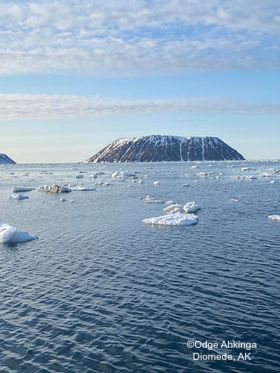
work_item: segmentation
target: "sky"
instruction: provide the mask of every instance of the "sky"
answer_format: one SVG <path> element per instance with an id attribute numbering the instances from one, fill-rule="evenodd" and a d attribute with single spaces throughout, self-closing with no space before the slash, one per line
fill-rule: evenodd
<path id="1" fill-rule="evenodd" d="M 0 152 L 7 154 L 18 163 L 53 162 L 76 162 L 85 160 L 116 138 L 154 134 L 164 134 L 186 136 L 217 136 L 240 152 L 248 159 L 280 159 L 280 102 L 279 98 L 280 78 L 280 0 L 208 0 L 203 2 L 196 0 L 43 0 L 39 1 L 19 0 L 0 0 Z"/>

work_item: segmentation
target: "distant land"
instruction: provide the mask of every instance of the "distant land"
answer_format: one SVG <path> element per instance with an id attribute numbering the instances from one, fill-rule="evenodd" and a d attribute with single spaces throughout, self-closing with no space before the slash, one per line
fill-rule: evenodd
<path id="1" fill-rule="evenodd" d="M 6 154 L 0 153 L 0 164 L 16 164 L 15 160 L 14 162 L 10 157 L 9 158 Z"/>
<path id="2" fill-rule="evenodd" d="M 182 161 L 212 161 L 235 160 L 244 160 L 244 157 L 237 151 L 228 145 L 220 139 L 216 137 L 186 137 L 162 135 L 153 135 L 149 136 L 124 138 L 117 139 L 87 160 L 86 163 L 111 162 L 159 162 Z"/>

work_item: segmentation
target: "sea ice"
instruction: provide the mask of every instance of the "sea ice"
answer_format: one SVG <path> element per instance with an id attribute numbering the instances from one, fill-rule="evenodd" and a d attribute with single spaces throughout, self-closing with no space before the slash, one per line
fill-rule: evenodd
<path id="1" fill-rule="evenodd" d="M 43 191 L 49 193 L 67 193 L 71 192 L 71 189 L 67 186 L 63 185 L 65 186 L 54 185 L 50 185 L 46 184 L 47 185 L 41 185 L 38 190 L 41 191 Z"/>
<path id="2" fill-rule="evenodd" d="M 177 203 L 172 203 L 174 204 L 170 204 L 162 210 L 169 214 L 173 214 L 179 212 L 184 213 L 184 210 L 182 205 Z"/>
<path id="3" fill-rule="evenodd" d="M 69 185 L 68 187 L 70 191 L 93 191 L 96 189 L 92 187 L 74 186 L 73 186 Z"/>
<path id="4" fill-rule="evenodd" d="M 177 226 L 180 225 L 192 225 L 197 224 L 198 220 L 198 219 L 197 215 L 191 214 L 183 214 L 179 212 L 178 213 L 165 215 L 157 217 L 148 218 L 143 220 L 144 224 L 157 225 Z"/>
<path id="5" fill-rule="evenodd" d="M 19 193 L 13 193 L 13 194 L 9 196 L 9 199 L 21 200 L 28 199 L 29 197 L 29 196 Z"/>
<path id="6" fill-rule="evenodd" d="M 144 202 L 147 203 L 164 203 L 163 201 L 155 198 L 156 197 L 150 197 L 152 196 L 148 195 L 144 198 Z"/>
<path id="7" fill-rule="evenodd" d="M 273 214 L 275 215 L 268 215 L 268 218 L 274 221 L 280 221 L 280 215 Z"/>
<path id="8" fill-rule="evenodd" d="M 123 180 L 127 178 L 138 179 L 138 177 L 134 172 L 124 171 L 117 171 L 113 173 L 111 177 L 114 179 L 116 179 Z"/>
<path id="9" fill-rule="evenodd" d="M 159 181 L 154 181 L 153 184 L 156 185 L 160 185 L 160 181 L 158 180 Z"/>
<path id="10" fill-rule="evenodd" d="M 169 200 L 165 202 L 165 205 L 169 206 L 170 205 L 174 204 L 175 202 L 171 200 Z"/>
<path id="11" fill-rule="evenodd" d="M 36 188 L 28 187 L 13 187 L 13 193 L 20 193 L 33 191 Z"/>
<path id="12" fill-rule="evenodd" d="M 200 208 L 195 202 L 187 202 L 183 207 L 184 211 L 188 213 L 194 213 L 201 209 Z"/>
<path id="13" fill-rule="evenodd" d="M 17 229 L 5 223 L 1 222 L 0 223 L 0 242 L 3 243 L 8 243 L 12 244 L 23 243 L 32 240 L 38 239 L 38 237 L 31 234 L 27 232 L 17 230 Z"/>

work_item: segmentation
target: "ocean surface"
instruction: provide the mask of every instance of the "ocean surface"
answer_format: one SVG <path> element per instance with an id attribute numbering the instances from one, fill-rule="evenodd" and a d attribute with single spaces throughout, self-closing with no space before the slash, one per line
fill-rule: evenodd
<path id="1" fill-rule="evenodd" d="M 17 245 L 0 244 L 0 372 L 82 372 L 195 372 L 241 372 L 280 373 L 280 222 L 269 220 L 267 215 L 280 214 L 279 192 L 280 188 L 280 161 L 262 162 L 204 162 L 148 164 L 92 164 L 22 165 L 0 166 L 0 220 L 17 228 L 37 235 L 40 239 Z M 146 194 L 164 201 L 171 200 L 181 203 L 195 201 L 200 207 L 198 225 L 167 227 L 143 225 L 142 219 L 163 215 L 164 204 L 143 202 Z M 96 191 L 76 191 L 64 195 L 66 202 L 60 201 L 61 195 L 35 191 L 25 193 L 31 198 L 20 201 L 8 199 L 13 186 L 38 187 L 43 184 L 96 186 Z M 216 349 L 215 353 L 231 353 L 236 360 L 225 361 L 193 360 L 193 353 L 214 354 L 198 343 L 209 342 L 235 341 L 255 343 L 258 347 L 246 350 L 242 348 Z M 133 172 L 139 178 L 112 179 L 111 175 L 118 170 Z M 240 353 L 251 353 L 250 360 L 237 359 Z M 196 347 L 189 349 L 187 342 L 198 341 Z M 90 176 L 98 172 L 97 179 Z"/>

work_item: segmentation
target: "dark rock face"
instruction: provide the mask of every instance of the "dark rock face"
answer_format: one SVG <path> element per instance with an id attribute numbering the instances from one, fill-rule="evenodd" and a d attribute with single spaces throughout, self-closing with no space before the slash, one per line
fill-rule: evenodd
<path id="1" fill-rule="evenodd" d="M 0 153 L 0 164 L 15 164 L 16 162 L 14 161 L 5 154 L 1 153 L 3 154 Z"/>
<path id="2" fill-rule="evenodd" d="M 233 160 L 244 160 L 244 157 L 217 137 L 186 137 L 159 135 L 150 136 L 127 138 L 121 138 L 116 140 L 104 148 L 86 162 L 136 162 L 187 161 L 210 161 Z"/>

